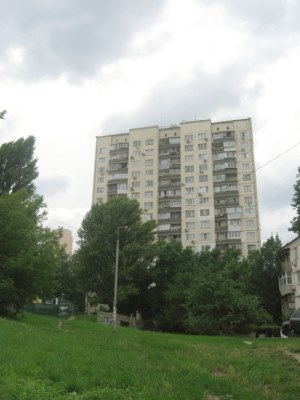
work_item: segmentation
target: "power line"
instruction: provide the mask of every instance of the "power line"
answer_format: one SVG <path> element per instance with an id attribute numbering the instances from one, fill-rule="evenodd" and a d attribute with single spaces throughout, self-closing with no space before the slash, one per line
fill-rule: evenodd
<path id="1" fill-rule="evenodd" d="M 53 221 L 60 224 L 64 225 L 77 230 L 78 228 L 79 227 L 75 227 L 73 226 L 60 221 L 58 221 L 52 218 L 47 218 L 48 220 Z"/>
<path id="2" fill-rule="evenodd" d="M 289 148 L 279 154 L 272 159 L 270 160 L 266 163 L 261 166 L 256 168 L 254 171 L 254 172 L 260 169 L 261 169 L 270 163 L 274 161 L 280 157 L 284 154 L 288 152 L 292 149 L 294 148 L 300 144 L 300 142 L 299 142 L 295 144 Z"/>

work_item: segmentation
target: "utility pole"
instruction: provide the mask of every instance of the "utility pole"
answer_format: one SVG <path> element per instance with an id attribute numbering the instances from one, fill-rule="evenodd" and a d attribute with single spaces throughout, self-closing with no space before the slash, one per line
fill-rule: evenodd
<path id="1" fill-rule="evenodd" d="M 113 306 L 112 325 L 112 331 L 114 334 L 116 330 L 117 314 L 117 301 L 118 281 L 118 274 L 119 254 L 119 231 L 120 229 L 124 229 L 126 227 L 118 227 L 117 230 L 116 248 L 115 257 L 115 262 L 114 281 L 114 289 Z"/>

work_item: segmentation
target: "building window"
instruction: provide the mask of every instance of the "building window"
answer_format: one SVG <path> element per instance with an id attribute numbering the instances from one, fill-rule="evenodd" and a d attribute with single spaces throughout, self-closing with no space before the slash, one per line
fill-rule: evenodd
<path id="1" fill-rule="evenodd" d="M 244 192 L 251 192 L 252 190 L 252 185 L 244 185 Z"/>
<path id="2" fill-rule="evenodd" d="M 210 240 L 210 233 L 201 233 L 200 236 L 200 240 Z"/>
<path id="3" fill-rule="evenodd" d="M 195 229 L 195 222 L 186 222 L 186 228 L 189 229 Z"/>
<path id="4" fill-rule="evenodd" d="M 194 166 L 192 165 L 188 165 L 190 166 L 185 166 L 185 172 L 194 172 Z"/>
<path id="5" fill-rule="evenodd" d="M 104 188 L 102 187 L 98 187 L 97 189 L 97 193 L 104 193 Z"/>
<path id="6" fill-rule="evenodd" d="M 185 145 L 185 151 L 193 151 L 193 145 L 191 144 L 189 145 Z"/>
<path id="7" fill-rule="evenodd" d="M 211 227 L 210 226 L 210 222 L 209 220 L 207 221 L 200 221 L 200 228 L 202 229 Z"/>
<path id="8" fill-rule="evenodd" d="M 243 179 L 244 181 L 248 181 L 251 180 L 251 174 L 243 174 Z"/>
<path id="9" fill-rule="evenodd" d="M 286 271 L 282 273 L 279 278 L 279 287 L 288 285 L 292 285 L 292 272 L 290 271 Z"/>
<path id="10" fill-rule="evenodd" d="M 154 139 L 147 139 L 145 143 L 147 147 L 149 145 L 154 145 Z"/>
<path id="11" fill-rule="evenodd" d="M 145 202 L 144 204 L 144 208 L 147 209 L 152 209 L 153 207 L 153 202 Z"/>
<path id="12" fill-rule="evenodd" d="M 190 183 L 194 183 L 194 177 L 192 176 L 186 176 L 185 178 L 185 182 L 186 184 Z"/>
<path id="13" fill-rule="evenodd" d="M 246 237 L 248 241 L 253 241 L 255 238 L 255 233 L 253 232 L 246 232 Z"/>
<path id="14" fill-rule="evenodd" d="M 133 141 L 133 147 L 136 147 L 137 148 L 141 146 L 141 140 L 135 140 L 137 141 Z"/>
<path id="15" fill-rule="evenodd" d="M 193 139 L 193 134 L 187 134 L 185 135 L 184 136 L 184 140 L 188 141 L 192 141 Z"/>
<path id="16" fill-rule="evenodd" d="M 248 254 L 252 251 L 255 251 L 256 249 L 256 245 L 254 244 L 250 244 L 246 246 L 248 247 L 247 248 Z"/>
<path id="17" fill-rule="evenodd" d="M 199 203 L 203 205 L 204 204 L 208 204 L 209 202 L 209 198 L 207 197 L 201 197 Z"/>
<path id="18" fill-rule="evenodd" d="M 203 173 L 207 171 L 208 169 L 208 168 L 207 164 L 200 164 L 199 167 L 199 173 Z"/>
<path id="19" fill-rule="evenodd" d="M 186 205 L 189 206 L 190 206 L 194 205 L 195 201 L 194 202 L 194 198 L 187 198 L 186 201 Z"/>
<path id="20" fill-rule="evenodd" d="M 245 196 L 244 199 L 244 204 L 248 205 L 252 204 L 253 199 L 252 196 Z"/>
<path id="21" fill-rule="evenodd" d="M 145 162 L 145 166 L 152 166 L 153 164 L 153 159 L 146 159 Z"/>
<path id="22" fill-rule="evenodd" d="M 153 155 L 154 150 L 152 149 L 146 149 L 145 151 L 145 155 L 150 156 L 148 155 Z"/>
<path id="23" fill-rule="evenodd" d="M 207 160 L 208 158 L 207 154 L 205 153 L 201 154 L 199 154 L 199 160 Z"/>
<path id="24" fill-rule="evenodd" d="M 235 141 L 225 141 L 224 144 L 224 148 L 231 147 L 235 147 L 236 143 Z"/>
<path id="25" fill-rule="evenodd" d="M 249 219 L 251 220 L 246 220 L 246 224 L 247 228 L 253 228 L 255 225 L 254 220 L 253 220 Z"/>
<path id="26" fill-rule="evenodd" d="M 153 192 L 151 191 L 146 191 L 145 194 L 145 198 L 152 198 L 153 196 Z"/>
<path id="27" fill-rule="evenodd" d="M 138 181 L 133 181 L 132 184 L 132 188 L 139 188 L 140 186 L 140 182 Z"/>
<path id="28" fill-rule="evenodd" d="M 193 233 L 191 234 L 186 234 L 186 240 L 193 241 L 191 240 L 195 240 L 195 234 Z"/>
<path id="29" fill-rule="evenodd" d="M 99 158 L 98 162 L 99 160 L 99 164 L 104 164 L 105 163 L 105 159 L 106 158 L 103 157 Z"/>
<path id="30" fill-rule="evenodd" d="M 132 168 L 140 168 L 140 161 L 138 160 L 134 160 L 136 161 L 132 161 Z"/>
<path id="31" fill-rule="evenodd" d="M 199 133 L 198 134 L 198 140 L 203 140 L 207 139 L 207 133 L 205 132 L 201 132 Z"/>
<path id="32" fill-rule="evenodd" d="M 185 155 L 185 162 L 193 162 L 193 155 Z"/>
<path id="33" fill-rule="evenodd" d="M 145 183 L 145 187 L 153 187 L 153 180 L 146 180 Z"/>
<path id="34" fill-rule="evenodd" d="M 144 215 L 144 219 L 145 223 L 147 221 L 153 220 L 153 214 L 151 213 L 145 213 Z"/>
<path id="35" fill-rule="evenodd" d="M 241 220 L 239 219 L 232 219 L 230 220 L 229 221 L 231 226 L 240 226 L 241 222 Z"/>
<path id="36" fill-rule="evenodd" d="M 97 200 L 96 198 L 97 204 L 103 204 L 103 198 L 97 198 Z"/>
<path id="37" fill-rule="evenodd" d="M 242 169 L 245 171 L 250 169 L 250 163 L 243 163 L 242 165 Z"/>
<path id="38" fill-rule="evenodd" d="M 138 192 L 134 192 L 136 193 L 132 193 L 132 196 L 131 194 L 132 199 L 139 199 L 140 195 L 140 193 Z"/>
<path id="39" fill-rule="evenodd" d="M 105 154 L 105 150 L 107 150 L 103 147 L 101 148 L 99 148 L 99 154 Z"/>
<path id="40" fill-rule="evenodd" d="M 138 178 L 140 175 L 140 171 L 133 171 L 132 174 L 132 178 Z"/>
<path id="41" fill-rule="evenodd" d="M 194 194 L 194 187 L 189 187 L 191 188 L 185 188 L 185 194 L 189 195 Z"/>
<path id="42" fill-rule="evenodd" d="M 153 176 L 153 170 L 146 170 L 145 173 L 146 176 Z"/>
<path id="43" fill-rule="evenodd" d="M 100 183 L 104 183 L 104 177 L 98 177 L 98 178 L 97 182 Z"/>
<path id="44" fill-rule="evenodd" d="M 206 142 L 198 144 L 198 150 L 206 150 L 207 148 L 207 143 Z"/>
<path id="45" fill-rule="evenodd" d="M 201 210 L 200 211 L 200 216 L 209 216 L 209 209 L 203 209 Z"/>
<path id="46" fill-rule="evenodd" d="M 241 139 L 245 139 L 248 138 L 248 132 L 240 132 L 240 137 Z"/>
<path id="47" fill-rule="evenodd" d="M 208 186 L 200 186 L 199 189 L 199 193 L 207 193 L 208 191 Z"/>
<path id="48" fill-rule="evenodd" d="M 200 175 L 199 178 L 199 182 L 208 182 L 208 175 Z"/>
<path id="49" fill-rule="evenodd" d="M 228 238 L 240 238 L 241 236 L 241 232 L 239 231 L 229 231 L 228 234 Z"/>
<path id="50" fill-rule="evenodd" d="M 105 172 L 105 167 L 100 167 L 98 170 L 99 174 L 103 175 Z"/>
<path id="51" fill-rule="evenodd" d="M 195 210 L 186 210 L 186 217 L 188 218 L 195 217 Z"/>

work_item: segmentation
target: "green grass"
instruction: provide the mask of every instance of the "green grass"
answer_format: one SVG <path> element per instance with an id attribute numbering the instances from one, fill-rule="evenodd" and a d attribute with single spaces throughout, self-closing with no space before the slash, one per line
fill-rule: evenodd
<path id="1" fill-rule="evenodd" d="M 25 318 L 15 321 L 0 319 L 0 400 L 63 400 L 67 399 L 94 400 L 111 400 L 174 399 L 191 400 L 243 400 L 276 399 L 297 400 L 300 395 L 300 363 L 287 352 L 292 352 L 299 355 L 300 349 L 300 339 L 296 338 L 285 340 L 279 338 L 263 339 L 253 339 L 238 337 L 215 337 L 191 336 L 145 332 L 126 328 L 118 328 L 114 335 L 109 326 L 97 324 L 94 319 L 84 317 L 73 320 L 59 320 L 55 318 L 26 314 Z"/>

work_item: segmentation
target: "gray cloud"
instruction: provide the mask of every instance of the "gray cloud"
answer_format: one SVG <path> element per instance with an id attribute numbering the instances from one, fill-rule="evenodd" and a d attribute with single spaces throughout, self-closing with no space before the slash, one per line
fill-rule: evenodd
<path id="1" fill-rule="evenodd" d="M 167 126 L 175 123 L 179 123 L 183 120 L 206 119 L 213 119 L 215 114 L 219 113 L 222 109 L 226 119 L 226 114 L 230 112 L 230 119 L 237 117 L 248 117 L 248 115 L 240 115 L 240 110 L 244 95 L 242 84 L 245 72 L 243 67 L 239 67 L 231 66 L 224 68 L 217 75 L 209 75 L 199 70 L 196 78 L 188 82 L 165 82 L 152 90 L 151 95 L 148 100 L 143 103 L 140 108 L 130 115 L 115 115 L 108 119 L 102 126 L 103 134 L 114 132 L 121 132 L 126 131 L 130 128 L 151 125 L 158 125 Z M 233 110 L 236 110 L 235 115 L 232 115 Z"/>
<path id="2" fill-rule="evenodd" d="M 155 21 L 165 0 L 112 0 L 108 1 L 102 0 L 66 0 L 37 2 L 33 0 L 24 1 L 14 0 L 7 2 L 1 0 L 0 5 L 5 12 L 0 25 L 0 50 L 2 55 L 12 48 L 25 48 L 24 63 L 5 73 L 29 79 L 51 78 L 63 74 L 78 79 L 91 77 L 100 64 L 109 62 L 124 55 L 127 51 L 134 33 L 140 29 Z"/>
<path id="3" fill-rule="evenodd" d="M 51 198 L 59 195 L 64 193 L 67 189 L 70 183 L 70 178 L 64 174 L 54 172 L 56 173 L 40 175 L 36 182 L 37 189 L 37 193 L 44 197 Z"/>

